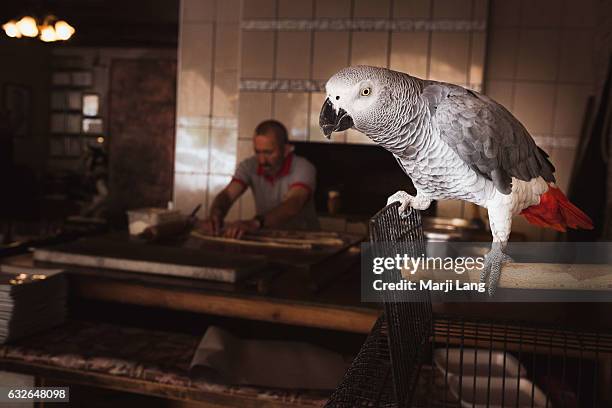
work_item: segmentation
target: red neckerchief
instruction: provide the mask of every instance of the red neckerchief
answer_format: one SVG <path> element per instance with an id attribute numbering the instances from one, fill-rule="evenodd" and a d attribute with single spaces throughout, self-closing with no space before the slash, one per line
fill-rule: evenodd
<path id="1" fill-rule="evenodd" d="M 258 165 L 257 171 L 257 175 L 262 176 L 269 182 L 273 183 L 279 178 L 288 175 L 291 167 L 292 161 L 293 153 L 289 153 L 284 159 L 281 167 L 278 172 L 274 175 L 270 176 L 265 174 L 262 166 Z"/>

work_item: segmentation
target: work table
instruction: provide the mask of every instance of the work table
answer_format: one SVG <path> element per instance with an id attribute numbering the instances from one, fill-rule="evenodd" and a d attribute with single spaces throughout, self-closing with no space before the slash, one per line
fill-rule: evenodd
<path id="1" fill-rule="evenodd" d="M 360 299 L 360 287 L 359 252 L 353 250 L 327 256 L 305 252 L 283 251 L 277 249 L 266 251 L 274 261 L 267 264 L 265 268 L 235 283 L 218 282 L 206 280 L 77 265 L 43 263 L 43 267 L 62 268 L 68 273 L 71 295 L 76 298 L 123 303 L 223 316 L 361 333 L 367 334 L 380 312 L 376 304 L 361 304 Z M 106 236 L 82 240 L 76 252 L 118 258 L 136 250 L 143 253 L 170 248 L 165 244 L 147 244 L 129 239 L 128 234 L 112 234 Z M 263 254 L 260 248 L 237 248 L 217 243 L 205 243 L 205 250 L 228 254 Z M 31 255 L 6 259 L 5 264 L 27 267 L 41 266 L 40 262 L 34 262 Z M 165 255 L 179 257 L 184 253 L 193 256 L 193 247 L 183 250 L 171 242 L 174 251 Z M 78 247 L 69 243 L 65 248 Z M 120 247 L 124 254 L 116 254 Z"/>
<path id="2" fill-rule="evenodd" d="M 375 305 L 360 305 L 359 252 L 347 253 L 327 265 L 314 263 L 315 268 L 305 268 L 306 258 L 292 254 L 296 267 L 288 268 L 281 262 L 268 263 L 266 267 L 235 283 L 218 282 L 182 277 L 65 264 L 36 262 L 31 254 L 3 259 L 2 271 L 16 273 L 42 267 L 64 269 L 68 280 L 71 307 L 79 308 L 94 302 L 117 304 L 115 311 L 130 307 L 160 309 L 305 327 L 367 334 L 380 312 Z M 88 385 L 166 398 L 233 406 L 270 407 L 293 406 L 322 406 L 330 393 L 265 389 L 217 385 L 191 378 L 188 371 L 188 364 L 200 336 L 99 322 L 93 316 L 91 321 L 70 320 L 63 326 L 12 344 L 0 346 L 0 365 L 3 369 L 50 378 L 68 383 Z M 115 249 L 120 246 L 126 251 L 159 251 L 152 258 L 159 260 L 163 255 L 159 253 L 164 244 L 146 244 L 130 240 L 124 233 L 80 241 L 82 255 L 88 245 L 99 246 L 93 251 L 102 256 L 112 256 Z M 332 281 L 320 280 L 313 287 L 313 276 L 323 276 L 328 272 L 332 273 Z M 341 264 L 351 266 L 338 276 L 332 272 Z M 155 349 L 167 354 L 156 354 Z M 146 315 L 152 320 L 153 312 Z"/>
<path id="3" fill-rule="evenodd" d="M 189 364 L 200 338 L 190 335 L 137 328 L 131 328 L 97 322 L 69 321 L 62 326 L 28 338 L 11 345 L 0 345 L 0 368 L 51 379 L 56 382 L 98 387 L 170 399 L 201 402 L 204 407 L 231 406 L 269 408 L 322 406 L 328 397 L 328 392 L 295 390 L 267 389 L 245 386 L 234 386 L 215 383 L 189 375 Z"/>

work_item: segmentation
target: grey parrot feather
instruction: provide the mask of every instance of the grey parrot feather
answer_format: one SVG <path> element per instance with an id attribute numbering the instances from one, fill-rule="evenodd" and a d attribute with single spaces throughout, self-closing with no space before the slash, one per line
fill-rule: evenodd
<path id="1" fill-rule="evenodd" d="M 537 146 L 525 128 L 502 106 L 485 96 L 454 85 L 428 81 L 421 95 L 427 102 L 440 130 L 442 139 L 473 169 L 491 180 L 499 191 L 508 195 L 511 190 L 511 177 L 526 181 L 540 176 L 548 182 L 554 182 L 554 167 L 547 158 L 547 154 Z"/>

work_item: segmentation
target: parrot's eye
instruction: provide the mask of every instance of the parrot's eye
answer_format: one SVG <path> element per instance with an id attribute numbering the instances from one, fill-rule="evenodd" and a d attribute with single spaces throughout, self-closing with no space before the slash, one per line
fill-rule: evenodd
<path id="1" fill-rule="evenodd" d="M 367 88 L 362 89 L 360 94 L 362 95 L 360 96 L 369 96 L 371 94 L 371 90 L 368 86 Z"/>
<path id="2" fill-rule="evenodd" d="M 336 96 L 335 99 L 338 100 L 340 99 L 340 96 Z"/>

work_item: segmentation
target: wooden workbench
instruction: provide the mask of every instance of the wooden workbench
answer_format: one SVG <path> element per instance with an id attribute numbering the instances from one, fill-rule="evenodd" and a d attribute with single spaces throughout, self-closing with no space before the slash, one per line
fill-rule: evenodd
<path id="1" fill-rule="evenodd" d="M 272 262 L 263 270 L 246 279 L 233 284 L 181 277 L 61 264 L 42 264 L 42 267 L 63 268 L 68 274 L 71 297 L 78 299 L 113 302 L 222 316 L 367 334 L 380 313 L 376 304 L 361 304 L 360 299 L 359 252 L 345 252 L 329 259 L 318 254 L 313 257 L 306 253 L 288 253 L 275 249 L 271 251 L 275 260 L 280 258 L 280 262 Z M 95 253 L 100 254 L 107 239 L 112 250 L 123 242 L 126 251 L 130 251 L 127 235 L 112 235 L 90 241 L 96 246 Z M 27 268 L 41 267 L 40 263 L 35 264 L 31 256 L 23 256 L 5 260 L 5 264 Z M 313 287 L 313 271 L 324 285 Z M 233 248 L 221 248 L 214 243 L 216 250 L 232 252 Z M 261 286 L 262 279 L 266 282 L 267 289 L 262 293 Z M 338 268 L 344 268 L 342 276 L 335 275 Z M 246 248 L 247 254 L 253 254 L 253 249 Z M 155 251 L 158 246 L 153 245 L 150 251 Z M 295 265 L 288 265 L 293 258 Z M 325 282 L 326 275 L 332 278 Z"/>
<path id="2" fill-rule="evenodd" d="M 79 384 L 166 398 L 196 402 L 202 406 L 281 407 L 310 407 L 323 405 L 329 393 L 222 386 L 191 379 L 185 369 L 186 362 L 190 359 L 199 337 L 169 332 L 162 334 L 152 331 L 84 321 L 72 321 L 54 331 L 9 345 L 0 346 L 0 368 L 53 379 L 68 384 Z M 272 274 L 265 294 L 258 289 L 259 274 L 235 284 L 171 276 L 122 271 L 90 267 L 50 264 L 35 264 L 31 255 L 3 260 L 2 269 L 14 273 L 32 268 L 48 267 L 65 269 L 67 275 L 72 306 L 77 308 L 92 301 L 111 302 L 115 304 L 167 309 L 178 311 L 359 333 L 367 333 L 380 313 L 375 305 L 361 305 L 359 301 L 359 264 L 352 259 L 353 269 L 318 290 L 313 292 L 310 271 L 306 268 L 283 269 L 279 264 L 270 264 L 268 269 L 280 268 Z M 145 346 L 135 351 L 134 346 L 146 338 L 151 345 L 168 340 L 177 343 L 170 347 L 159 346 L 161 350 L 176 349 L 182 355 L 173 357 L 166 356 L 156 360 L 174 362 L 165 367 L 146 359 L 150 357 Z M 87 350 L 87 340 L 100 339 L 91 350 Z M 125 344 L 126 352 L 110 352 L 120 344 Z M 112 357 L 108 364 L 99 356 L 106 356 Z M 265 276 L 270 275 L 270 270 L 261 272 Z M 337 260 L 328 266 L 334 268 Z"/>
<path id="3" fill-rule="evenodd" d="M 229 283 L 91 267 L 54 264 L 45 266 L 60 267 L 69 273 L 71 293 L 77 298 L 124 303 L 200 313 L 361 333 L 368 333 L 379 313 L 374 304 L 360 304 L 360 289 L 359 252 L 344 251 L 338 254 L 321 251 L 288 251 L 280 249 L 239 248 L 211 243 L 202 243 L 191 240 L 180 244 L 188 247 L 183 248 L 171 243 L 173 251 L 166 255 L 175 258 L 177 263 L 184 262 L 183 256 L 193 256 L 195 244 L 204 250 L 237 256 L 264 256 L 268 260 L 266 268 L 245 279 L 235 283 Z M 132 242 L 126 234 L 115 234 L 85 241 L 69 246 L 80 253 L 94 254 L 90 257 L 95 261 L 104 254 L 118 258 L 125 257 L 125 253 L 139 251 L 141 257 L 146 258 L 146 253 L 170 249 L 161 244 L 151 245 Z M 342 276 L 336 276 L 337 269 L 344 272 Z M 265 291 L 261 291 L 262 281 L 267 286 Z M 31 260 L 24 260 L 25 264 L 32 264 Z M 168 260 L 168 269 L 174 268 Z M 315 280 L 321 284 L 317 287 Z"/>
<path id="4" fill-rule="evenodd" d="M 202 407 L 236 406 L 258 408 L 305 407 L 321 407 L 330 393 L 325 391 L 288 390 L 226 385 L 212 382 L 203 377 L 189 375 L 189 365 L 195 349 L 200 340 L 199 337 L 176 333 L 125 327 L 95 322 L 70 321 L 62 326 L 22 340 L 15 344 L 0 345 L 0 369 L 54 379 L 54 383 L 91 386 L 169 399 L 196 402 Z"/>

